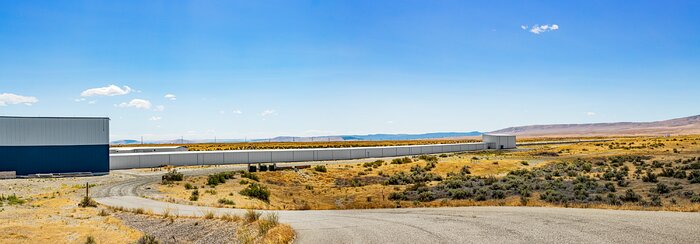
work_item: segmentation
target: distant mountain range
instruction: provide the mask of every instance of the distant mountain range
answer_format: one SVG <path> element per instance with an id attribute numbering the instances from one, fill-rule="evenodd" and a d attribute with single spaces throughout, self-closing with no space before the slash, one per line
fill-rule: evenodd
<path id="1" fill-rule="evenodd" d="M 653 122 L 628 122 L 606 123 L 574 124 L 531 125 L 527 126 L 512 127 L 490 132 L 495 133 L 510 134 L 522 136 L 614 136 L 618 135 L 622 136 L 641 135 L 677 135 L 700 134 L 700 115 L 687 117 Z"/>
<path id="2" fill-rule="evenodd" d="M 418 134 L 381 134 L 359 135 L 345 135 L 331 136 L 309 137 L 295 137 L 283 136 L 266 139 L 255 139 L 249 141 L 253 142 L 298 142 L 331 141 L 368 141 L 391 140 L 409 140 L 432 139 L 457 138 L 462 137 L 479 136 L 483 133 L 476 131 L 470 132 L 445 132 Z M 202 143 L 213 143 L 214 139 L 196 140 L 186 140 L 177 139 L 173 140 L 158 140 L 144 141 L 145 144 L 179 144 Z M 130 144 L 139 144 L 142 142 L 138 140 L 117 140 L 110 143 L 119 145 Z M 241 139 L 217 139 L 216 143 L 224 143 L 241 142 L 246 141 Z"/>
<path id="3" fill-rule="evenodd" d="M 483 133 L 476 131 L 471 132 L 442 132 L 418 134 L 381 134 L 359 135 L 322 136 L 318 137 L 277 137 L 268 139 L 254 140 L 258 141 L 287 142 L 301 142 L 324 141 L 369 141 L 392 140 L 410 140 L 433 139 L 455 138 L 460 137 L 479 136 Z"/>
<path id="4" fill-rule="evenodd" d="M 525 126 L 511 127 L 490 132 L 496 134 L 509 134 L 534 137 L 545 136 L 567 137 L 578 136 L 621 136 L 644 135 L 677 135 L 700 134 L 700 115 L 653 122 L 627 122 L 605 123 L 572 124 L 531 125 Z M 470 132 L 447 132 L 416 134 L 381 134 L 359 135 L 346 135 L 311 137 L 295 137 L 283 136 L 267 139 L 255 139 L 249 141 L 256 142 L 302 142 L 325 141 L 363 141 L 398 140 L 441 139 L 480 136 L 483 132 L 474 131 Z M 201 143 L 211 143 L 215 140 L 184 140 L 177 139 L 173 140 L 143 141 L 147 144 L 178 144 Z M 120 140 L 110 142 L 114 144 L 140 144 L 140 140 Z M 219 139 L 215 142 L 222 143 L 243 142 L 243 139 Z"/>

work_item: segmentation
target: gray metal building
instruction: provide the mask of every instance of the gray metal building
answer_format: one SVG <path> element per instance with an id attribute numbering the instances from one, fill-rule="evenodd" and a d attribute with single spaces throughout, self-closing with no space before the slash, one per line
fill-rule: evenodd
<path id="1" fill-rule="evenodd" d="M 0 171 L 15 171 L 17 175 L 84 173 L 100 174 L 109 172 L 109 118 L 75 117 L 22 117 L 0 116 Z"/>

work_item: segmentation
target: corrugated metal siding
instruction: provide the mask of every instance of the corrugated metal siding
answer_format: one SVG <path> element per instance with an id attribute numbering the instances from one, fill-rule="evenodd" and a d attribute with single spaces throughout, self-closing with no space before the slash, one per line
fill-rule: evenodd
<path id="1" fill-rule="evenodd" d="M 0 117 L 0 146 L 29 146 L 74 145 L 109 145 L 109 119 L 105 118 L 33 118 L 11 117 Z"/>

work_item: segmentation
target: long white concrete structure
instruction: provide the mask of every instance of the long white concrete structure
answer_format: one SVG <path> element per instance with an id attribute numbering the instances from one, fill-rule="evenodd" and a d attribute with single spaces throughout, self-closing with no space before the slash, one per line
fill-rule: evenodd
<path id="1" fill-rule="evenodd" d="M 421 145 L 374 147 L 332 148 L 304 149 L 245 150 L 211 151 L 156 152 L 144 153 L 126 153 L 110 155 L 110 169 L 124 169 L 157 167 L 163 165 L 181 166 L 237 164 L 318 161 L 347 160 L 354 159 L 405 156 L 428 154 L 447 153 L 492 149 L 513 148 L 507 145 L 501 145 L 496 142 L 482 142 L 478 143 L 443 144 Z"/>

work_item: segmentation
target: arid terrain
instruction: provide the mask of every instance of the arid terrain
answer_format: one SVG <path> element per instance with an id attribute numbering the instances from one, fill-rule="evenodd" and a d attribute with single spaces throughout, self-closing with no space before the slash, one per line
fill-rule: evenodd
<path id="1" fill-rule="evenodd" d="M 244 215 L 234 216 L 219 216 L 215 218 L 202 218 L 180 217 L 175 213 L 157 216 L 142 209 L 128 209 L 110 208 L 91 201 L 88 206 L 79 206 L 85 195 L 86 182 L 93 189 L 133 179 L 133 174 L 112 173 L 106 176 L 73 178 L 23 179 L 0 180 L 0 243 L 134 243 L 152 238 L 167 243 L 288 243 L 295 237 L 288 225 L 278 224 L 276 219 L 269 220 L 267 216 L 259 216 L 252 220 L 246 219 Z M 259 230 L 261 225 L 268 226 L 264 233 Z"/>
<path id="2" fill-rule="evenodd" d="M 558 145 L 540 145 L 521 147 L 517 150 L 473 152 L 377 160 L 366 160 L 356 163 L 320 165 L 305 169 L 245 174 L 231 173 L 229 180 L 220 174 L 186 177 L 183 182 L 158 183 L 151 186 L 159 191 L 158 198 L 177 203 L 235 208 L 274 209 L 346 209 L 455 206 L 545 206 L 678 211 L 700 212 L 700 136 L 678 136 L 674 137 L 637 137 L 617 139 L 613 141 Z M 264 198 L 244 193 L 250 190 L 268 193 Z"/>
<path id="3" fill-rule="evenodd" d="M 242 166 L 170 167 L 113 171 L 109 176 L 47 179 L 17 179 L 0 181 L 2 200 L 0 211 L 0 241 L 4 243 L 32 243 L 50 241 L 85 243 L 92 239 L 98 243 L 131 243 L 151 238 L 169 243 L 287 243 L 297 238 L 301 242 L 353 241 L 384 242 L 382 235 L 369 234 L 373 229 L 404 235 L 405 229 L 388 225 L 385 221 L 404 221 L 401 225 L 437 225 L 443 221 L 421 222 L 430 211 L 423 208 L 477 206 L 496 208 L 447 208 L 433 211 L 436 216 L 455 216 L 444 220 L 469 219 L 467 211 L 494 224 L 505 214 L 511 219 L 529 218 L 534 212 L 546 219 L 544 212 L 557 213 L 546 218 L 560 219 L 572 215 L 600 222 L 604 216 L 615 216 L 613 222 L 630 218 L 622 211 L 612 213 L 594 212 L 556 212 L 547 208 L 575 208 L 662 211 L 664 220 L 694 223 L 692 216 L 675 214 L 670 212 L 700 212 L 700 136 L 656 137 L 648 136 L 613 138 L 603 141 L 562 144 L 533 144 L 506 151 L 485 151 L 405 157 L 326 162 L 294 163 L 299 169 L 247 173 Z M 417 236 L 427 242 L 436 238 L 449 242 L 462 240 L 460 236 L 446 236 L 441 228 Z M 610 231 L 603 240 L 621 240 L 633 226 L 624 225 Z M 90 187 L 90 192 L 101 204 L 89 201 L 87 206 L 78 206 L 84 199 L 86 182 Z M 628 211 L 644 222 L 661 216 L 647 212 Z M 485 241 L 516 240 L 518 235 L 506 235 L 499 239 L 490 234 L 478 237 Z M 537 138 L 530 141 L 576 141 L 583 138 Z M 522 233 L 533 240 L 544 240 L 540 231 Z M 561 231 L 570 231 L 579 222 L 567 219 Z M 477 221 L 471 224 L 489 233 L 500 230 L 480 226 L 486 222 Z M 379 212 L 342 212 L 349 210 L 374 209 Z M 654 228 L 673 229 L 678 227 L 665 223 Z M 547 207 L 543 208 L 498 208 L 507 206 Z M 375 222 L 368 216 L 382 216 L 383 222 Z M 533 223 L 546 229 L 547 221 Z M 510 228 L 519 229 L 520 224 L 509 222 Z M 366 230 L 352 226 L 375 226 Z M 651 238 L 637 233 L 637 239 Z M 353 216 L 367 215 L 363 220 Z M 303 210 L 334 210 L 329 212 Z M 256 208 L 259 212 L 246 212 Z M 361 235 L 349 233 L 357 230 Z"/>
<path id="4" fill-rule="evenodd" d="M 536 125 L 512 127 L 491 132 L 493 133 L 501 133 L 517 135 L 523 137 L 577 137 L 582 135 L 593 136 L 644 136 L 685 135 L 700 134 L 700 115 L 661 121 L 647 122 L 627 122 L 605 123 L 581 124 L 566 124 Z"/>

